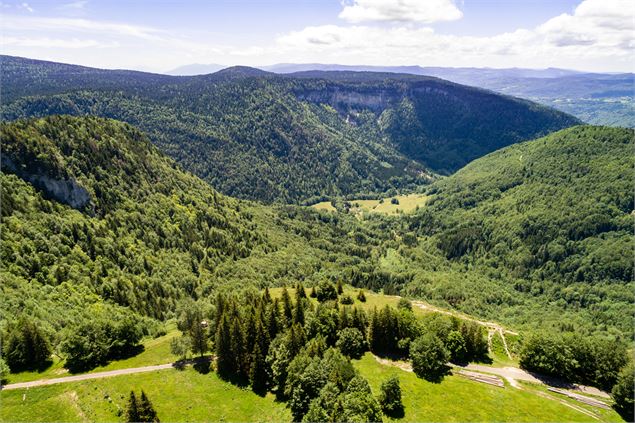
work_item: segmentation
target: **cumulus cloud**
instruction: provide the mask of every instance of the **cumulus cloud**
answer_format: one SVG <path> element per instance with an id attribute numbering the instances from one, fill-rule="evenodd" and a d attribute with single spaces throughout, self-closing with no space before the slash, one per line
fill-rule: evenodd
<path id="1" fill-rule="evenodd" d="M 306 57 L 306 52 L 313 52 L 315 57 L 336 60 L 338 56 L 357 63 L 376 64 L 386 64 L 387 60 L 396 64 L 447 64 L 471 66 L 525 66 L 529 67 L 548 66 L 569 66 L 577 61 L 604 60 L 620 63 L 622 67 L 631 60 L 635 44 L 634 24 L 635 20 L 635 4 L 630 0 L 584 0 L 572 14 L 565 14 L 555 17 L 532 29 L 523 29 L 491 36 L 460 36 L 436 33 L 431 27 L 406 25 L 397 26 L 343 25 L 312 26 L 280 36 L 277 41 L 280 48 L 292 55 L 294 51 L 301 57 Z M 360 7 L 367 3 L 357 0 L 351 7 Z"/>
<path id="2" fill-rule="evenodd" d="M 338 17 L 352 23 L 373 22 L 409 22 L 428 23 L 444 21 L 452 21 L 462 18 L 463 14 L 456 6 L 453 0 L 352 0 L 352 2 L 344 3 L 344 7 Z"/>

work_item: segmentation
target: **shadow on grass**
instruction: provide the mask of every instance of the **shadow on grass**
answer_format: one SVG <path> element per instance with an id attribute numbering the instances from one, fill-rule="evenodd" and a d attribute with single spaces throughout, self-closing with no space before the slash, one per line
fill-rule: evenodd
<path id="1" fill-rule="evenodd" d="M 393 410 L 384 410 L 384 414 L 394 419 L 400 419 L 404 417 L 405 415 L 405 410 L 403 406 L 403 405 Z"/>

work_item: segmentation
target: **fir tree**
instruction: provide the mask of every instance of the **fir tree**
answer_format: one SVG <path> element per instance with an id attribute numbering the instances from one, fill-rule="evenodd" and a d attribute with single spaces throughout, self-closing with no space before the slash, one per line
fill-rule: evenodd
<path id="1" fill-rule="evenodd" d="M 282 294 L 283 310 L 283 314 L 285 327 L 289 327 L 293 321 L 293 310 L 290 297 L 288 292 L 286 288 L 283 288 Z"/>
<path id="2" fill-rule="evenodd" d="M 279 314 L 279 303 L 277 297 L 271 304 L 268 309 L 266 326 L 269 334 L 270 339 L 274 339 L 280 331 Z"/>
<path id="3" fill-rule="evenodd" d="M 296 301 L 298 301 L 298 299 L 303 299 L 307 298 L 306 294 L 305 289 L 302 283 L 298 283 L 296 286 Z"/>
<path id="4" fill-rule="evenodd" d="M 266 304 L 272 303 L 271 302 L 272 300 L 268 287 L 265 287 L 262 297 L 263 302 Z"/>
<path id="5" fill-rule="evenodd" d="M 233 360 L 233 364 L 232 366 L 234 375 L 238 378 L 243 380 L 247 379 L 249 367 L 249 357 L 246 356 L 245 341 L 245 333 L 239 319 L 234 318 L 232 322 L 230 332 L 230 336 L 231 352 Z"/>
<path id="6" fill-rule="evenodd" d="M 251 358 L 251 365 L 249 375 L 249 380 L 253 391 L 259 394 L 263 394 L 266 392 L 268 379 L 267 374 L 267 369 L 265 357 L 259 344 L 256 342 Z"/>
<path id="7" fill-rule="evenodd" d="M 230 334 L 230 328 L 228 320 L 226 316 L 222 314 L 215 338 L 216 362 L 217 372 L 221 378 L 230 379 L 234 372 L 232 349 Z"/>
<path id="8" fill-rule="evenodd" d="M 304 325 L 305 321 L 305 308 L 304 301 L 306 301 L 302 298 L 297 298 L 294 311 L 293 323 L 298 323 L 296 324 Z"/>

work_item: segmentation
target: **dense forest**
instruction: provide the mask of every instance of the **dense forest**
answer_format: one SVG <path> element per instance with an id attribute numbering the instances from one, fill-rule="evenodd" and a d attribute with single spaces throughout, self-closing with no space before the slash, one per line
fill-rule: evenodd
<path id="1" fill-rule="evenodd" d="M 176 77 L 125 71 L 108 71 L 55 63 L 2 56 L 3 77 L 1 82 L 4 99 L 1 111 L 3 120 L 30 117 L 43 117 L 51 114 L 94 115 L 121 120 L 139 127 L 160 150 L 173 158 L 186 169 L 205 180 L 221 192 L 234 197 L 284 203 L 308 203 L 329 197 L 366 193 L 380 193 L 395 189 L 413 188 L 430 182 L 437 173 L 446 174 L 455 171 L 473 159 L 510 144 L 529 139 L 578 123 L 575 118 L 530 102 L 429 77 L 408 75 L 343 72 L 309 73 L 294 76 L 278 75 L 250 68 L 234 67 L 209 75 L 190 77 Z"/>
<path id="2" fill-rule="evenodd" d="M 60 329 L 74 330 L 84 323 L 132 318 L 140 323 L 147 334 L 159 327 L 154 323 L 174 315 L 177 302 L 184 297 L 197 298 L 221 285 L 244 286 L 262 286 L 287 283 L 301 279 L 314 280 L 320 272 L 329 275 L 360 262 L 370 255 L 370 245 L 362 247 L 344 235 L 351 230 L 343 219 L 296 207 L 268 208 L 222 196 L 199 179 L 178 169 L 175 163 L 157 151 L 139 131 L 121 122 L 91 117 L 83 118 L 54 116 L 46 118 L 0 125 L 3 149 L 2 174 L 2 235 L 1 258 L 3 323 L 26 315 L 42 323 L 44 331 L 58 343 L 66 336 Z M 352 230 L 368 240 L 374 239 L 359 226 Z"/>

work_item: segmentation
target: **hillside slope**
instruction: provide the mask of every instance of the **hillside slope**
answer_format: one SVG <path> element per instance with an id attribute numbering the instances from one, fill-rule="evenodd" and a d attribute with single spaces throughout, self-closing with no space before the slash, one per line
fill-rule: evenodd
<path id="1" fill-rule="evenodd" d="M 525 101 L 455 84 L 434 78 L 408 75 L 343 72 L 309 73 L 292 76 L 277 75 L 250 68 L 229 68 L 211 75 L 179 77 L 123 71 L 109 71 L 3 56 L 2 89 L 6 99 L 1 109 L 3 120 L 59 114 L 83 115 L 92 114 L 126 121 L 144 130 L 158 147 L 188 170 L 209 182 L 221 192 L 237 197 L 270 202 L 307 202 L 330 196 L 377 192 L 429 182 L 433 173 L 451 173 L 472 160 L 498 148 L 570 126 L 578 122 L 571 116 Z"/>
<path id="2" fill-rule="evenodd" d="M 57 334 L 64 326 L 69 330 L 98 315 L 134 315 L 150 327 L 153 319 L 163 320 L 174 315 L 176 304 L 185 297 L 197 298 L 221 287 L 232 288 L 278 284 L 319 277 L 360 261 L 369 254 L 367 249 L 344 237 L 350 230 L 341 219 L 330 220 L 318 213 L 296 207 L 270 208 L 232 199 L 219 194 L 203 181 L 179 169 L 172 160 L 159 153 L 139 131 L 122 122 L 92 117 L 53 116 L 0 125 L 0 138 L 3 145 L 0 274 L 2 279 L 0 320 L 13 320 L 23 313 L 42 322 L 50 334 Z"/>
<path id="3" fill-rule="evenodd" d="M 586 312 L 595 324 L 618 327 L 626 333 L 632 331 L 631 321 L 623 316 L 631 316 L 634 310 L 632 252 L 635 247 L 635 238 L 632 233 L 633 215 L 633 178 L 635 137 L 632 130 L 603 127 L 578 126 L 532 141 L 508 147 L 477 160 L 447 179 L 435 183 L 430 192 L 434 194 L 423 210 L 406 219 L 410 228 L 423 238 L 421 245 L 424 251 L 439 251 L 455 266 L 477 270 L 494 281 L 500 281 L 501 295 L 480 293 L 485 309 L 496 303 L 511 304 L 523 298 L 533 298 L 544 307 L 548 304 L 565 310 Z M 468 292 L 483 291 L 483 286 L 468 287 L 461 293 L 463 281 L 434 292 L 459 306 L 463 301 L 478 309 Z M 428 293 L 432 287 L 414 283 Z"/>

